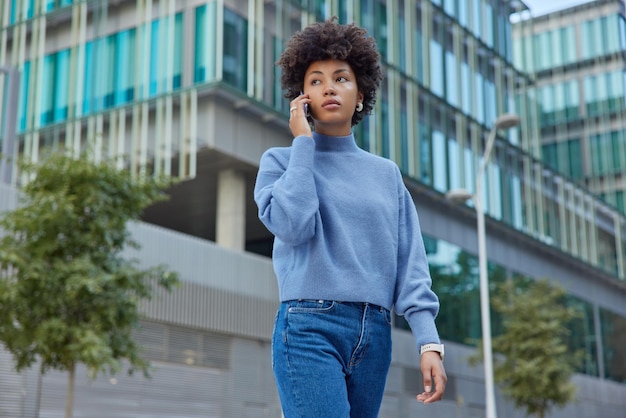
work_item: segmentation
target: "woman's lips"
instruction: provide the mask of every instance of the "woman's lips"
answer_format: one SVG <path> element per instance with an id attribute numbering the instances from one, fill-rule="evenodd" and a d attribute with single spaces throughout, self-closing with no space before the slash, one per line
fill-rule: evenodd
<path id="1" fill-rule="evenodd" d="M 335 109 L 340 107 L 340 105 L 338 101 L 334 100 L 326 100 L 322 105 L 323 108 L 328 109 Z"/>

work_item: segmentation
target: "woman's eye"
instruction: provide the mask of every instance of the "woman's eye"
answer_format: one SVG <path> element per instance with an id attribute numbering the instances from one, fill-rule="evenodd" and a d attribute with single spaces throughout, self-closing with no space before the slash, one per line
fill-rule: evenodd
<path id="1" fill-rule="evenodd" d="M 342 76 L 343 77 L 340 77 L 336 80 L 339 82 L 343 82 L 347 81 L 347 78 Z"/>
<path id="2" fill-rule="evenodd" d="M 316 85 L 320 83 L 320 81 L 318 80 L 314 80 L 310 83 L 313 85 Z"/>

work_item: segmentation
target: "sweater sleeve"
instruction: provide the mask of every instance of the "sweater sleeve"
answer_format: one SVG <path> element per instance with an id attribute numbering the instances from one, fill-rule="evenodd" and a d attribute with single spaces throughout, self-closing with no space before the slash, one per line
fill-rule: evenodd
<path id="1" fill-rule="evenodd" d="M 257 204 L 259 218 L 268 229 L 279 239 L 291 245 L 298 245 L 307 241 L 314 235 L 316 216 L 319 209 L 319 202 L 313 174 L 313 167 L 315 144 L 311 137 L 299 136 L 294 139 L 287 162 L 273 149 L 266 151 L 261 159 L 254 191 L 254 198 Z"/>
<path id="2" fill-rule="evenodd" d="M 395 296 L 395 310 L 399 315 L 403 315 L 409 324 L 417 343 L 418 350 L 422 344 L 441 342 L 434 322 L 439 309 L 439 299 L 431 289 L 432 282 L 417 212 L 411 196 L 400 178 L 399 207 L 398 263 Z"/>

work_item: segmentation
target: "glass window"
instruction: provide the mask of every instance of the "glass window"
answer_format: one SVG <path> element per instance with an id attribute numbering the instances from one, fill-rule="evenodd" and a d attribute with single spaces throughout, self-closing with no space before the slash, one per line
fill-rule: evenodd
<path id="1" fill-rule="evenodd" d="M 444 76 L 443 50 L 442 45 L 434 38 L 430 40 L 430 78 L 431 76 L 430 85 L 430 90 L 438 96 L 443 97 L 444 95 Z"/>
<path id="2" fill-rule="evenodd" d="M 562 49 L 563 59 L 563 64 L 566 65 L 577 61 L 576 50 L 576 41 L 574 27 L 572 26 L 568 26 L 560 29 L 561 33 L 560 35 L 562 43 L 560 47 Z"/>
<path id="3" fill-rule="evenodd" d="M 497 24 L 494 18 L 493 7 L 490 1 L 484 3 L 485 23 L 483 26 L 483 32 L 484 34 L 483 39 L 488 46 L 493 48 L 494 44 L 494 26 Z"/>
<path id="4" fill-rule="evenodd" d="M 150 86 L 149 90 L 150 96 L 166 93 L 172 90 L 180 87 L 181 77 L 182 47 L 175 47 L 182 45 L 182 13 L 178 13 L 171 22 L 172 17 L 166 17 L 152 21 L 150 52 Z M 174 24 L 173 30 L 174 38 L 173 47 L 170 51 L 168 47 L 169 43 L 167 40 L 170 35 L 171 24 Z M 170 67 L 170 63 L 173 63 L 172 74 L 168 74 Z"/>
<path id="5" fill-rule="evenodd" d="M 623 383 L 626 382 L 626 318 L 605 309 L 600 309 L 601 337 L 602 338 L 605 378 Z"/>
<path id="6" fill-rule="evenodd" d="M 446 59 L 446 91 L 447 101 L 452 105 L 459 108 L 458 93 L 458 86 L 456 74 L 457 66 L 457 60 L 455 55 L 450 51 L 446 51 L 445 55 Z"/>
<path id="7" fill-rule="evenodd" d="M 419 156 L 420 166 L 420 180 L 428 185 L 432 185 L 433 179 L 433 165 L 432 163 L 433 159 L 431 155 L 432 143 L 428 125 L 425 123 L 419 123 L 418 126 L 420 141 L 420 152 Z"/>
<path id="8" fill-rule="evenodd" d="M 581 24 L 581 57 L 583 60 L 592 58 L 595 54 L 594 47 L 595 49 L 595 38 L 598 37 L 594 29 L 593 25 L 593 21 L 586 21 Z"/>
<path id="9" fill-rule="evenodd" d="M 440 311 L 436 319 L 437 325 L 441 338 L 466 345 L 476 345 L 481 336 L 480 297 L 478 267 L 478 258 L 463 251 L 459 247 L 441 240 L 437 240 L 424 236 L 425 242 L 430 241 L 427 247 L 431 249 L 427 254 L 432 280 L 432 288 L 439 297 L 440 301 Z"/>
<path id="10" fill-rule="evenodd" d="M 18 125 L 17 129 L 21 132 L 24 132 L 27 128 L 29 124 L 27 121 L 28 98 L 30 90 L 30 61 L 25 61 L 21 74 L 20 80 L 19 95 Z"/>
<path id="11" fill-rule="evenodd" d="M 621 51 L 620 37 L 619 16 L 617 15 L 613 15 L 611 16 L 604 16 L 601 20 L 601 25 L 603 29 L 603 41 L 605 49 L 605 54 L 610 54 Z"/>
<path id="12" fill-rule="evenodd" d="M 459 160 L 459 148 L 458 143 L 455 138 L 448 138 L 448 155 L 449 177 L 450 181 L 449 188 L 451 190 L 456 189 L 464 187 L 460 182 L 461 176 L 460 167 L 461 169 L 461 163 Z"/>
<path id="13" fill-rule="evenodd" d="M 463 113 L 470 115 L 472 111 L 471 106 L 471 83 L 470 70 L 469 65 L 464 60 L 461 64 L 461 84 L 462 106 Z"/>
<path id="14" fill-rule="evenodd" d="M 194 83 L 214 80 L 216 77 L 216 64 L 215 59 L 217 55 L 217 49 L 216 32 L 213 28 L 217 27 L 216 18 L 216 2 L 210 2 L 207 4 L 196 8 L 195 37 Z"/>
<path id="15" fill-rule="evenodd" d="M 247 91 L 247 52 L 248 48 L 247 41 L 247 22 L 243 17 L 228 9 L 224 9 L 224 46 L 223 69 L 223 80 L 242 91 Z"/>
<path id="16" fill-rule="evenodd" d="M 33 17 L 35 8 L 35 0 L 11 0 L 10 16 L 9 16 L 11 24 L 27 19 L 31 19 Z M 18 7 L 21 9 L 18 12 Z"/>
<path id="17" fill-rule="evenodd" d="M 115 77 L 113 77 L 114 87 L 114 105 L 120 105 L 131 102 L 134 98 L 135 56 L 136 40 L 136 31 L 133 27 L 133 29 L 121 32 L 113 36 L 115 45 L 114 49 Z"/>
<path id="18" fill-rule="evenodd" d="M 448 164 L 447 163 L 446 140 L 444 133 L 434 129 L 432 136 L 433 154 L 433 173 L 434 171 L 433 187 L 444 194 L 448 189 L 447 168 Z"/>
<path id="19" fill-rule="evenodd" d="M 424 83 L 424 58 L 428 52 L 424 45 L 425 45 L 422 34 L 421 30 L 420 23 L 418 23 L 415 28 L 413 32 L 414 43 L 416 52 L 414 55 L 414 68 L 417 79 L 420 83 Z"/>
<path id="20" fill-rule="evenodd" d="M 69 73 L 70 49 L 48 55 L 44 59 L 43 66 L 41 92 L 41 107 L 40 122 L 41 126 L 61 121 L 67 118 L 68 109 Z"/>
<path id="21" fill-rule="evenodd" d="M 483 76 L 480 72 L 476 71 L 474 74 L 475 92 L 474 102 L 475 106 L 473 108 L 473 115 L 480 123 L 485 124 L 485 118 L 484 109 L 485 111 Z"/>
<path id="22" fill-rule="evenodd" d="M 557 29 L 549 33 L 549 40 L 551 41 L 549 57 L 551 60 L 549 67 L 563 66 L 563 59 L 564 49 L 563 47 L 564 43 L 562 38 L 561 40 L 562 33 L 560 29 Z"/>

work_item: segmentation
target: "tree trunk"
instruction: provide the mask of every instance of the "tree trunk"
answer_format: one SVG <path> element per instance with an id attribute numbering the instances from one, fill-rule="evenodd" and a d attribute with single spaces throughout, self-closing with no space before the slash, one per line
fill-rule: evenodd
<path id="1" fill-rule="evenodd" d="M 36 403 L 35 418 L 39 418 L 40 414 L 41 396 L 42 386 L 43 366 L 43 362 L 40 363 L 40 364 L 37 383 L 37 394 Z"/>
<path id="2" fill-rule="evenodd" d="M 75 366 L 73 363 L 68 370 L 68 384 L 66 402 L 66 409 L 65 418 L 73 418 L 73 407 L 74 393 L 75 371 Z"/>

